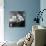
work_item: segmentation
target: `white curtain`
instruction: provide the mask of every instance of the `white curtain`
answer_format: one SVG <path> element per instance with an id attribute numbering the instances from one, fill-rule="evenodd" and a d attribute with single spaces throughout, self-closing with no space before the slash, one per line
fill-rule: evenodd
<path id="1" fill-rule="evenodd" d="M 4 3 L 3 2 L 5 1 L 1 0 L 0 1 L 0 42 L 3 42 L 4 40 Z"/>

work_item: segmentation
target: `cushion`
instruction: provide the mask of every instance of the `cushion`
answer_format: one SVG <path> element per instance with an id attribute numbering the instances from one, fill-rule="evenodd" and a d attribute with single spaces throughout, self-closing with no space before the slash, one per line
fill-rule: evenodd
<path id="1" fill-rule="evenodd" d="M 23 46 L 24 41 L 25 37 L 21 39 L 17 42 L 17 46 Z"/>

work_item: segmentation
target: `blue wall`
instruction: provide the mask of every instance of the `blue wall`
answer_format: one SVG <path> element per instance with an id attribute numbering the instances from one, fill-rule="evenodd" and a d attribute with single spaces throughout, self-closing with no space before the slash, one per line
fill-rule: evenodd
<path id="1" fill-rule="evenodd" d="M 4 0 L 4 34 L 5 38 L 4 36 L 5 40 L 10 41 L 17 41 L 21 38 L 25 36 L 30 30 L 31 32 L 32 24 L 34 24 L 33 20 L 34 18 L 34 17 L 38 16 L 36 14 L 37 10 L 38 12 L 40 8 L 40 0 Z M 13 11 L 17 11 L 21 10 L 25 11 L 26 21 L 26 26 L 22 28 L 23 27 L 19 28 L 21 27 L 10 28 L 9 25 L 9 16 L 10 18 L 9 12 L 13 10 Z"/>
<path id="2" fill-rule="evenodd" d="M 40 10 L 43 11 L 41 10 L 46 9 L 46 0 L 41 0 L 40 3 Z M 42 22 L 41 20 L 40 25 L 41 25 L 46 27 L 46 11 L 44 11 L 42 16 L 44 21 Z"/>

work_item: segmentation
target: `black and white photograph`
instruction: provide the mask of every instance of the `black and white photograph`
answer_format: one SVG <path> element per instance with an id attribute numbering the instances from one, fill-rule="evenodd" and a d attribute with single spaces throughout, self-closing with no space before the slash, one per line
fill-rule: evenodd
<path id="1" fill-rule="evenodd" d="M 25 27 L 25 17 L 24 13 L 25 15 L 24 11 L 11 11 L 10 14 L 9 25 L 9 27 Z"/>

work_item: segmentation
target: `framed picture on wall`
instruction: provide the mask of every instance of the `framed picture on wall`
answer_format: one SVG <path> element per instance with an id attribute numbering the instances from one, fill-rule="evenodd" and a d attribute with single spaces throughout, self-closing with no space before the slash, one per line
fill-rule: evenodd
<path id="1" fill-rule="evenodd" d="M 10 16 L 9 23 L 9 27 L 25 27 L 25 12 L 23 11 L 10 11 Z"/>

